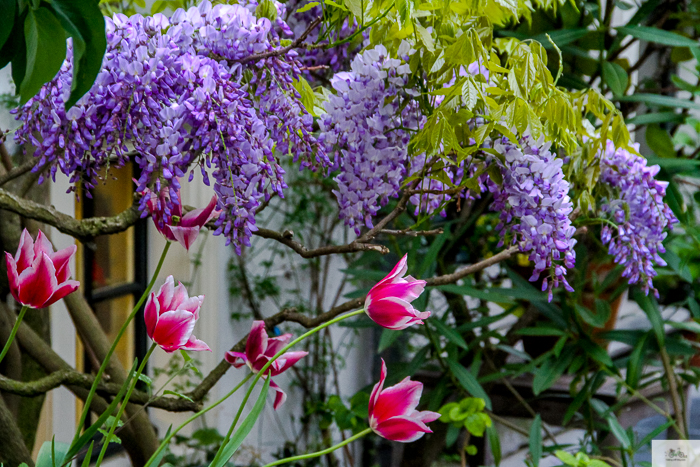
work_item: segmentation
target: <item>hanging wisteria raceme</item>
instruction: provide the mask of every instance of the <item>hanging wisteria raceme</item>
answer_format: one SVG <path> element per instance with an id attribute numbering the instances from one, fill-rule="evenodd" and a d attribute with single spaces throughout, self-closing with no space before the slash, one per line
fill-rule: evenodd
<path id="1" fill-rule="evenodd" d="M 606 203 L 601 206 L 601 210 L 611 216 L 611 220 L 618 225 L 616 229 L 607 224 L 603 226 L 601 235 L 603 244 L 608 245 L 609 254 L 613 256 L 616 263 L 625 266 L 622 276 L 627 277 L 630 284 L 639 283 L 646 294 L 651 290 L 658 299 L 658 292 L 653 286 L 652 278 L 657 275 L 654 265 L 665 266 L 666 262 L 658 255 L 665 252 L 663 241 L 667 235 L 666 228 L 671 229 L 677 219 L 667 204 L 662 201 L 669 182 L 659 181 L 654 178 L 660 169 L 658 165 L 646 166 L 646 159 L 623 149 L 616 149 L 613 143 L 608 141 L 605 153 L 601 158 L 601 168 L 600 183 L 609 185 L 614 193 Z M 639 150 L 639 145 L 635 143 L 635 149 Z"/>
<path id="2" fill-rule="evenodd" d="M 362 226 L 373 227 L 372 218 L 389 199 L 396 196 L 406 172 L 410 135 L 404 128 L 418 125 L 416 119 L 411 117 L 411 107 L 407 106 L 400 112 L 402 88 L 405 84 L 409 68 L 402 60 L 389 58 L 383 45 L 356 55 L 352 63 L 351 71 L 338 73 L 330 80 L 336 92 L 325 105 L 326 113 L 320 120 L 321 135 L 319 139 L 325 146 L 328 153 L 333 155 L 333 167 L 341 172 L 334 178 L 339 187 L 334 191 L 340 206 L 340 217 L 359 234 Z M 408 49 L 403 44 L 399 51 L 401 57 Z"/>
<path id="3" fill-rule="evenodd" d="M 250 61 L 251 56 L 279 47 L 278 36 L 268 18 L 255 18 L 248 8 L 238 5 L 216 5 L 204 1 L 199 7 L 176 11 L 170 19 L 160 14 L 151 17 L 115 15 L 113 19 L 106 18 L 108 44 L 102 69 L 92 89 L 72 108 L 66 111 L 64 104 L 69 95 L 72 72 L 71 50 L 56 78 L 45 86 L 37 96 L 15 112 L 22 125 L 15 134 L 15 142 L 37 146 L 38 168 L 49 165 L 52 178 L 58 169 L 70 176 L 73 183 L 82 181 L 88 192 L 97 182 L 104 166 L 124 164 L 132 147 L 138 155 L 136 160 L 141 169 L 138 191 L 142 191 L 152 182 L 157 193 L 165 182 L 172 190 L 170 199 L 176 199 L 179 178 L 199 165 L 205 183 L 209 183 L 207 169 L 212 168 L 220 213 L 217 234 L 223 233 L 240 251 L 241 245 L 248 245 L 251 232 L 255 230 L 255 210 L 275 193 L 283 197 L 284 173 L 274 154 L 276 148 L 284 155 L 290 154 L 305 167 L 329 167 L 328 158 L 311 133 L 313 120 L 300 103 L 300 97 L 291 84 L 300 72 L 294 53 Z M 171 215 L 172 206 L 165 206 L 164 216 Z M 141 210 L 146 213 L 144 197 Z"/>
<path id="4" fill-rule="evenodd" d="M 522 252 L 529 253 L 529 260 L 534 263 L 534 270 L 530 281 L 536 281 L 542 273 L 547 274 L 541 287 L 548 292 L 550 302 L 553 295 L 552 290 L 561 283 L 569 291 L 574 291 L 565 278 L 567 268 L 572 269 L 575 263 L 574 238 L 575 228 L 569 218 L 573 211 L 573 204 L 568 194 L 570 186 L 562 171 L 563 160 L 549 150 L 549 144 L 542 144 L 527 137 L 521 141 L 520 147 L 503 138 L 494 143 L 495 150 L 504 155 L 505 161 L 500 166 L 503 182 L 501 187 L 489 180 L 489 188 L 495 197 L 491 209 L 499 213 L 500 223 L 497 228 L 503 236 L 512 235 L 512 244 L 518 244 Z"/>

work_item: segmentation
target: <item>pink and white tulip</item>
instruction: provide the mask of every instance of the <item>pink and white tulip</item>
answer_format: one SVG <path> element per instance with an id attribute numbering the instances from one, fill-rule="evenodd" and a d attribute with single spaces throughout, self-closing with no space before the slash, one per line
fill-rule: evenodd
<path id="1" fill-rule="evenodd" d="M 428 318 L 432 314 L 428 311 L 422 312 L 415 309 L 411 304 L 423 292 L 426 282 L 422 280 L 417 280 L 410 276 L 403 277 L 407 271 L 407 255 L 404 255 L 390 273 L 373 287 L 366 297 L 364 309 L 368 316 L 379 325 L 389 329 L 396 330 L 404 329 L 414 324 L 423 324 L 423 320 Z"/>
<path id="2" fill-rule="evenodd" d="M 6 251 L 6 260 L 10 290 L 14 298 L 23 305 L 37 309 L 47 307 L 79 288 L 79 281 L 69 279 L 71 274 L 69 263 L 76 251 L 76 245 L 55 252 L 51 243 L 40 230 L 35 243 L 26 229 L 22 233 L 17 251 L 14 257 Z"/>
<path id="3" fill-rule="evenodd" d="M 292 338 L 292 334 L 285 334 L 277 337 L 269 338 L 265 328 L 264 320 L 253 321 L 252 328 L 247 340 L 245 353 L 230 351 L 226 353 L 225 358 L 230 364 L 237 368 L 247 365 L 253 373 L 258 373 L 268 361 L 272 359 Z M 274 377 L 290 368 L 309 353 L 305 351 L 293 351 L 285 353 L 275 360 L 266 371 L 264 376 Z M 275 410 L 286 401 L 286 395 L 280 387 L 271 381 L 270 386 L 276 393 L 274 405 Z"/>
<path id="4" fill-rule="evenodd" d="M 382 358 L 382 364 L 380 380 L 374 387 L 371 394 L 368 408 L 370 428 L 381 437 L 389 440 L 407 443 L 415 441 L 420 438 L 426 433 L 433 433 L 426 424 L 440 418 L 440 413 L 416 410 L 422 393 L 423 384 L 416 381 L 411 381 L 409 376 L 394 386 L 384 389 L 384 384 L 387 372 L 386 366 Z"/>
<path id="5" fill-rule="evenodd" d="M 183 209 L 179 190 L 177 190 L 177 200 L 173 205 L 173 210 L 168 217 L 164 211 L 166 203 L 170 198 L 168 188 L 164 187 L 157 196 L 149 190 L 144 190 L 144 196 L 148 196 L 147 206 L 156 226 L 157 230 L 169 240 L 178 242 L 188 250 L 195 241 L 201 229 L 220 212 L 216 210 L 217 199 L 214 195 L 206 207 L 192 210 L 183 215 Z M 174 217 L 179 220 L 173 221 Z"/>
<path id="6" fill-rule="evenodd" d="M 179 349 L 197 351 L 211 351 L 207 344 L 192 335 L 195 324 L 199 317 L 199 311 L 204 299 L 204 295 L 189 297 L 185 287 L 181 282 L 175 288 L 173 276 L 168 277 L 157 293 L 151 293 L 145 307 L 144 318 L 148 336 L 166 352 L 171 353 Z"/>

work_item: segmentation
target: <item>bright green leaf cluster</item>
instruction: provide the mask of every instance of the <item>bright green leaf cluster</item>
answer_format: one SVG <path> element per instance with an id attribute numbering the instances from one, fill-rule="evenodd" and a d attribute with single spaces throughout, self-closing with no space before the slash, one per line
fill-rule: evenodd
<path id="1" fill-rule="evenodd" d="M 484 412 L 486 405 L 484 399 L 469 397 L 457 402 L 450 402 L 441 407 L 438 412 L 441 414 L 440 421 L 453 424 L 457 428 L 464 428 L 471 434 L 478 437 L 483 436 L 487 428 L 492 426 L 492 421 L 488 414 Z"/>

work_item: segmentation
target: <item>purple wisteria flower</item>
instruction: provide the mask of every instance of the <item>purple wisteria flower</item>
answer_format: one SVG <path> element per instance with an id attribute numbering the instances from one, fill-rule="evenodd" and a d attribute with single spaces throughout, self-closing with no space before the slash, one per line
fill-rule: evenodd
<path id="1" fill-rule="evenodd" d="M 313 119 L 305 110 L 292 83 L 301 73 L 294 53 L 241 62 L 252 55 L 270 51 L 279 46 L 278 35 L 268 19 L 255 17 L 248 8 L 238 5 L 215 5 L 205 0 L 199 7 L 176 11 L 170 18 L 160 14 L 150 17 L 117 15 L 106 19 L 107 49 L 101 70 L 92 89 L 71 109 L 65 110 L 72 77 L 72 48 L 56 78 L 43 87 L 39 94 L 14 112 L 22 124 L 15 134 L 16 143 L 29 143 L 37 148 L 35 156 L 39 158 L 37 170 L 48 164 L 52 178 L 60 170 L 71 177 L 73 183 L 82 182 L 89 192 L 105 167 L 124 165 L 131 149 L 137 153 L 136 161 L 141 169 L 138 190 L 142 191 L 151 183 L 157 193 L 163 183 L 171 188 L 171 200 L 180 187 L 178 179 L 198 166 L 206 184 L 212 174 L 221 214 L 217 221 L 217 234 L 224 234 L 237 250 L 247 244 L 255 225 L 255 213 L 261 203 L 275 194 L 282 196 L 286 187 L 277 157 L 289 154 L 304 167 L 329 167 L 330 161 L 312 134 Z M 172 207 L 165 206 L 166 221 Z"/>
<path id="2" fill-rule="evenodd" d="M 669 207 L 663 200 L 668 182 L 659 181 L 654 178 L 660 169 L 658 165 L 646 166 L 646 159 L 623 149 L 617 149 L 612 142 L 608 140 L 605 152 L 600 159 L 601 173 L 599 182 L 612 188 L 614 195 L 600 207 L 602 211 L 610 215 L 617 228 L 605 224 L 602 229 L 601 241 L 608 246 L 608 253 L 613 256 L 615 262 L 625 266 L 622 276 L 627 277 L 630 284 L 639 283 L 646 294 L 651 290 L 658 299 L 658 292 L 653 286 L 652 278 L 657 275 L 654 265 L 665 266 L 666 262 L 658 255 L 665 252 L 663 241 L 667 235 L 666 228 L 670 228 L 678 221 Z"/>
<path id="3" fill-rule="evenodd" d="M 387 50 L 381 45 L 357 55 L 352 63 L 351 71 L 338 73 L 332 79 L 332 85 L 336 92 L 325 105 L 326 113 L 319 122 L 321 133 L 319 140 L 324 143 L 328 153 L 333 155 L 334 168 L 341 172 L 334 178 L 339 187 L 334 191 L 340 206 L 340 217 L 359 234 L 363 224 L 369 228 L 373 227 L 372 218 L 389 199 L 397 195 L 406 172 L 410 134 L 401 128 L 415 128 L 417 123 L 409 105 L 401 112 L 399 99 L 410 68 L 401 60 L 388 57 Z M 408 46 L 403 43 L 398 55 L 403 55 Z"/>
<path id="4" fill-rule="evenodd" d="M 494 144 L 495 150 L 504 155 L 505 161 L 499 163 L 504 183 L 500 187 L 489 180 L 489 188 L 495 197 L 491 209 L 500 213 L 501 222 L 497 227 L 503 236 L 512 235 L 512 244 L 519 244 L 521 252 L 530 253 L 529 258 L 535 265 L 531 281 L 536 281 L 543 272 L 547 275 L 543 281 L 542 290 L 548 292 L 550 302 L 553 295 L 553 289 L 562 283 L 567 291 L 574 291 L 565 278 L 567 268 L 572 269 L 575 263 L 574 238 L 575 228 L 570 220 L 573 204 L 568 194 L 570 186 L 562 171 L 563 160 L 549 150 L 549 144 L 536 143 L 529 137 L 524 137 L 519 147 L 504 138 Z"/>

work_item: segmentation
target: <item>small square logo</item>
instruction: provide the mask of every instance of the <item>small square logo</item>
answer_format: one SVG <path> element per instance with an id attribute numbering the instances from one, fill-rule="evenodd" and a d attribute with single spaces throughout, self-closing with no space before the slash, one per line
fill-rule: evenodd
<path id="1" fill-rule="evenodd" d="M 700 467 L 700 440 L 652 440 L 652 467 Z"/>

